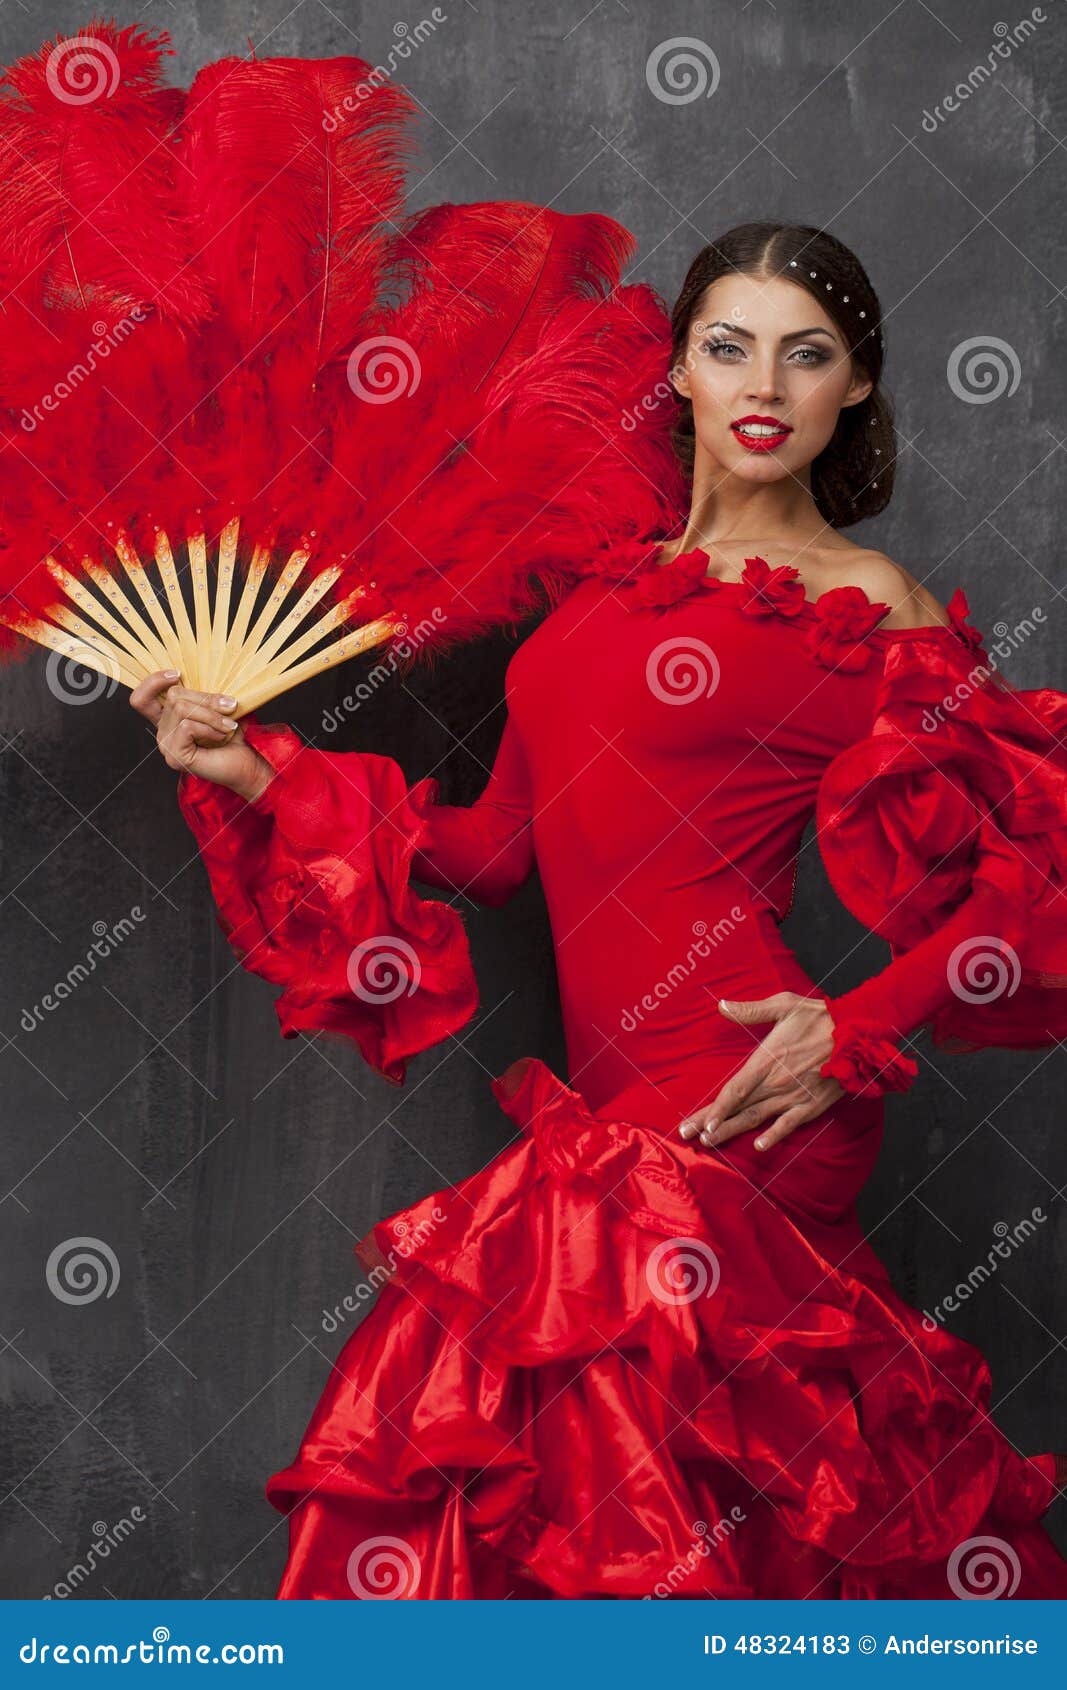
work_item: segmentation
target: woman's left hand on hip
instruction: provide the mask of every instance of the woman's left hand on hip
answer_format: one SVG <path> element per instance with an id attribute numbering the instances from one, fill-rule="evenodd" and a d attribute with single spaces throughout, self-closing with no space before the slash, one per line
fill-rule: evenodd
<path id="1" fill-rule="evenodd" d="M 719 1001 L 720 1013 L 740 1025 L 758 1025 L 773 1021 L 775 1026 L 757 1045 L 745 1063 L 709 1103 L 682 1121 L 678 1132 L 684 1140 L 697 1140 L 704 1148 L 716 1148 L 741 1133 L 764 1127 L 754 1145 L 759 1150 L 770 1148 L 805 1123 L 816 1118 L 845 1093 L 840 1084 L 818 1072 L 832 1051 L 833 1019 L 821 1000 L 781 991 L 763 1000 Z"/>

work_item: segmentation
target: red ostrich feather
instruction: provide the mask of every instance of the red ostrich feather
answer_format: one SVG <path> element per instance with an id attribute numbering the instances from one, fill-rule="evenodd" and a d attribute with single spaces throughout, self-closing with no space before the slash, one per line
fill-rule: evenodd
<path id="1" fill-rule="evenodd" d="M 512 202 L 404 211 L 417 105 L 401 87 L 376 79 L 362 60 L 226 59 L 202 69 L 186 92 L 162 85 L 166 33 L 96 22 L 9 68 L 0 82 L 0 176 L 6 212 L 0 231 L 0 614 L 8 656 L 44 642 L 132 685 L 152 668 L 178 666 L 189 684 L 237 691 L 243 712 L 354 653 L 418 626 L 420 654 L 446 649 L 553 601 L 605 547 L 663 532 L 684 510 L 684 487 L 669 444 L 669 407 L 641 403 L 665 376 L 670 341 L 664 307 L 649 288 L 620 283 L 634 240 L 613 220 Z"/>

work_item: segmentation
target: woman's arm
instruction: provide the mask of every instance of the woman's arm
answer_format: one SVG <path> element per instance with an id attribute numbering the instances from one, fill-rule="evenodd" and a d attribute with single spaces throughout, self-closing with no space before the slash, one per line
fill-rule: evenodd
<path id="1" fill-rule="evenodd" d="M 887 652 L 876 715 L 869 732 L 834 758 L 820 781 L 816 819 L 820 849 L 833 886 L 854 916 L 891 944 L 892 962 L 851 992 L 800 999 L 790 994 L 725 1010 L 744 1023 L 777 1022 L 740 1073 L 685 1130 L 685 1137 L 703 1136 L 710 1116 L 730 1135 L 778 1115 L 758 1141 L 762 1147 L 828 1107 L 842 1091 L 870 1095 L 909 1086 L 919 1070 L 899 1043 L 927 1024 L 936 1044 L 956 1049 L 1049 1048 L 1067 1035 L 1067 695 L 1049 689 L 1018 691 L 992 671 L 976 634 L 966 623 L 966 601 L 957 593 L 948 606 L 954 629 L 893 643 Z"/>
<path id="2" fill-rule="evenodd" d="M 426 829 L 412 859 L 412 875 L 425 883 L 468 896 L 478 903 L 496 908 L 506 902 L 528 880 L 535 863 L 532 823 L 533 802 L 527 761 L 516 725 L 508 716 L 487 785 L 470 808 L 435 804 L 428 813 Z"/>
<path id="3" fill-rule="evenodd" d="M 470 808 L 437 805 L 437 782 L 429 777 L 410 786 L 394 759 L 361 752 L 326 753 L 305 745 L 284 725 L 263 726 L 249 717 L 238 727 L 226 727 L 216 697 L 191 693 L 161 674 L 142 683 L 130 700 L 156 727 L 160 749 L 171 767 L 180 769 L 179 800 L 207 868 L 222 927 L 243 967 L 285 987 L 275 1004 L 284 1037 L 311 1030 L 339 1032 L 354 1038 L 368 1061 L 391 1079 L 402 1080 L 406 1058 L 452 1033 L 473 1015 L 478 999 L 462 917 L 450 904 L 422 898 L 411 888 L 414 877 L 497 906 L 526 880 L 534 865 L 529 782 L 518 734 L 509 720 L 485 791 Z"/>

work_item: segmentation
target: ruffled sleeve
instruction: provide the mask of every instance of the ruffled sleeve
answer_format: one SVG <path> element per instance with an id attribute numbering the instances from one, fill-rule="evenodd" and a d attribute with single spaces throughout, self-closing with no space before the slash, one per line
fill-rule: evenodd
<path id="1" fill-rule="evenodd" d="M 888 641 L 875 714 L 869 733 L 833 759 L 820 783 L 815 821 L 822 855 L 835 890 L 852 913 L 891 944 L 892 961 L 882 972 L 849 993 L 825 1000 L 834 1020 L 834 1051 L 823 1069 L 851 1092 L 874 1094 L 911 1085 L 918 1067 L 898 1046 L 911 1032 L 928 1023 L 935 1043 L 948 1049 L 1043 1048 L 1067 1036 L 1067 693 L 1013 688 L 993 671 L 973 634 L 956 615 L 952 626 L 902 631 Z"/>
<path id="2" fill-rule="evenodd" d="M 227 789 L 185 773 L 179 780 L 179 801 L 207 868 L 221 926 L 243 967 L 284 988 L 274 1004 L 284 1038 L 317 1029 L 354 1039 L 366 1061 L 391 1082 L 404 1083 L 407 1059 L 455 1032 L 474 1015 L 478 996 L 464 923 L 457 908 L 418 896 L 410 884 L 422 844 L 430 845 L 439 784 L 431 777 L 409 786 L 399 766 L 389 757 L 359 752 L 328 753 L 309 748 L 287 726 L 258 724 L 251 716 L 243 723 L 247 739 L 277 771 L 259 798 L 249 804 Z"/>

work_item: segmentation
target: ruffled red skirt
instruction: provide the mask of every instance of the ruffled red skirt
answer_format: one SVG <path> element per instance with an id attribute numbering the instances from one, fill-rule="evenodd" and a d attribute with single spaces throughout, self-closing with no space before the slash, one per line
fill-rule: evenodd
<path id="1" fill-rule="evenodd" d="M 740 1165 L 633 1121 L 602 1118 L 542 1063 L 526 1057 L 493 1082 L 494 1094 L 521 1133 L 485 1170 L 377 1224 L 356 1250 L 382 1291 L 339 1355 L 294 1462 L 268 1481 L 268 1499 L 290 1515 L 290 1549 L 279 1597 L 325 1599 L 562 1597 L 876 1598 L 1067 1597 L 1067 1564 L 1038 1522 L 1056 1494 L 1053 1457 L 1019 1455 L 989 1418 L 990 1373 L 979 1351 L 928 1322 L 898 1297 L 855 1224 L 812 1223 L 753 1186 Z"/>

